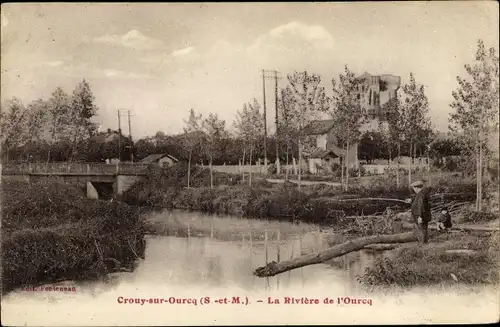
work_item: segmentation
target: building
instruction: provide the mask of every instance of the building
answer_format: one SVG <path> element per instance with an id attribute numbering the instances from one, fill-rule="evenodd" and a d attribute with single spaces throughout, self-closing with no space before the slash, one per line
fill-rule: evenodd
<path id="1" fill-rule="evenodd" d="M 334 122 L 332 119 L 311 121 L 303 130 L 304 135 L 316 136 L 316 148 L 308 157 L 307 155 L 310 173 L 329 172 L 335 164 L 343 165 L 347 164 L 349 168 L 359 168 L 358 151 L 358 144 L 353 144 L 348 151 L 348 157 L 345 158 L 345 150 L 339 148 L 333 132 L 335 128 L 343 128 L 340 126 L 334 126 Z M 359 87 L 357 96 L 360 101 L 361 105 L 368 115 L 369 120 L 364 122 L 360 127 L 360 132 L 364 133 L 366 132 L 387 129 L 388 126 L 383 106 L 396 96 L 401 84 L 401 77 L 387 74 L 377 76 L 365 73 L 358 77 Z"/>
<path id="2" fill-rule="evenodd" d="M 93 141 L 100 143 L 114 143 L 118 142 L 120 135 L 119 131 L 108 128 L 106 132 L 99 132 L 90 138 Z M 121 139 L 124 141 L 128 141 L 129 139 L 123 135 L 121 135 Z"/>
<path id="3" fill-rule="evenodd" d="M 377 76 L 365 72 L 365 73 L 358 77 L 359 85 L 359 92 L 358 97 L 362 106 L 370 119 L 361 125 L 360 130 L 362 133 L 372 131 L 385 130 L 389 127 L 386 119 L 386 113 L 384 110 L 385 105 L 393 98 L 397 98 L 397 94 L 401 84 L 401 77 L 388 74 Z"/>
<path id="4" fill-rule="evenodd" d="M 115 163 L 120 162 L 118 152 L 120 148 L 120 159 L 126 161 L 132 159 L 133 152 L 133 143 L 129 137 L 123 135 L 120 131 L 108 129 L 107 131 L 99 132 L 88 139 L 88 143 L 93 151 L 88 155 L 92 156 L 92 160 L 97 161 L 109 161 Z"/>
<path id="5" fill-rule="evenodd" d="M 356 79 L 359 81 L 359 91 L 358 98 L 360 101 L 362 106 L 373 119 L 379 119 L 385 117 L 384 106 L 390 100 L 397 97 L 397 93 L 401 85 L 401 77 L 387 74 L 377 76 L 371 75 L 366 72 Z"/>
<path id="6" fill-rule="evenodd" d="M 166 153 L 161 153 L 163 154 L 152 154 L 141 160 L 141 163 L 150 164 L 156 164 L 162 167 L 167 167 L 172 165 L 178 162 L 178 159 Z"/>
<path id="7" fill-rule="evenodd" d="M 333 120 L 313 120 L 303 130 L 303 135 L 316 136 L 316 147 L 310 154 L 306 156 L 308 161 L 309 172 L 314 174 L 322 172 L 329 173 L 333 170 L 335 165 L 343 166 L 347 163 L 349 168 L 359 168 L 358 155 L 358 151 L 357 144 L 351 145 L 346 159 L 346 151 L 338 146 L 337 140 L 334 134 L 335 125 Z"/>
<path id="8" fill-rule="evenodd" d="M 343 152 L 337 153 L 332 150 L 325 150 L 318 147 L 313 153 L 308 156 L 308 168 L 309 172 L 313 174 L 324 173 L 330 174 L 334 171 L 336 165 L 340 168 L 340 163 L 343 157 L 343 153 L 346 151 L 340 150 Z"/>

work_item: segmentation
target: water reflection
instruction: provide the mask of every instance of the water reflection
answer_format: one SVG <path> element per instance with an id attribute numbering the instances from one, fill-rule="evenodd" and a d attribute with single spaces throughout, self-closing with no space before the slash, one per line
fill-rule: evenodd
<path id="1" fill-rule="evenodd" d="M 347 277 L 342 271 L 320 264 L 297 269 L 284 274 L 266 279 L 257 277 L 252 274 L 256 267 L 265 265 L 266 250 L 264 245 L 254 242 L 251 248 L 246 240 L 240 243 L 219 241 L 208 238 L 179 238 L 167 236 L 149 236 L 147 239 L 146 258 L 133 274 L 135 282 L 141 283 L 146 282 L 157 285 L 161 284 L 166 285 L 170 284 L 181 285 L 188 287 L 211 286 L 216 287 L 223 286 L 230 287 L 235 286 L 245 290 L 262 290 L 299 285 L 305 285 L 321 280 L 331 280 Z M 291 240 L 280 243 L 280 257 L 290 259 L 294 253 L 299 254 L 297 241 Z M 269 242 L 268 249 L 268 260 L 277 260 L 278 244 Z"/>

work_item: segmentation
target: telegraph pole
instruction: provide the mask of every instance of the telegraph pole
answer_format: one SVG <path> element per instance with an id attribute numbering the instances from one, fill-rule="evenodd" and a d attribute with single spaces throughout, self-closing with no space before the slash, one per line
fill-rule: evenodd
<path id="1" fill-rule="evenodd" d="M 128 123 L 129 133 L 129 137 L 130 141 L 132 141 L 131 126 L 131 119 L 130 110 L 128 110 Z"/>
<path id="2" fill-rule="evenodd" d="M 118 110 L 118 159 L 120 162 L 121 158 L 121 119 L 120 110 Z"/>
<path id="3" fill-rule="evenodd" d="M 280 170 L 279 149 L 279 128 L 278 121 L 279 117 L 278 112 L 278 73 L 275 69 L 274 73 L 275 85 L 275 122 L 276 128 L 275 137 L 276 157 L 276 164 L 277 174 L 280 174 Z"/>
<path id="4" fill-rule="evenodd" d="M 267 113 L 266 106 L 266 98 L 265 81 L 266 77 L 265 74 L 265 70 L 262 70 L 263 91 L 263 108 L 264 128 L 264 163 L 266 174 L 267 172 L 267 124 L 266 111 Z"/>
<path id="5" fill-rule="evenodd" d="M 279 155 L 278 132 L 279 125 L 278 98 L 278 79 L 282 78 L 278 76 L 279 72 L 276 70 L 262 70 L 264 89 L 263 87 L 264 108 L 264 112 L 265 130 L 265 135 L 266 139 L 264 144 L 266 157 L 265 156 L 266 166 L 267 170 L 267 131 L 266 112 L 265 83 L 265 79 L 275 79 L 275 119 L 276 131 L 275 135 L 276 141 L 275 139 L 276 149 L 276 159 L 277 171 L 279 174 Z"/>
<path id="6" fill-rule="evenodd" d="M 122 115 L 123 115 L 128 118 L 128 130 L 130 143 L 132 144 L 131 124 L 131 116 L 131 111 L 127 109 L 127 114 L 125 115 L 122 113 L 123 109 L 119 109 L 118 112 L 118 135 L 119 133 L 118 142 L 118 150 L 119 156 L 118 154 L 118 159 L 121 160 L 121 142 L 122 136 L 121 123 L 121 119 Z M 128 146 L 125 147 L 130 149 L 131 156 L 131 160 L 133 163 L 133 160 L 132 145 Z"/>
<path id="7" fill-rule="evenodd" d="M 134 161 L 133 154 L 133 144 L 131 130 L 131 117 L 130 110 L 128 110 L 128 123 L 129 131 L 130 149 L 130 153 L 132 163 Z"/>

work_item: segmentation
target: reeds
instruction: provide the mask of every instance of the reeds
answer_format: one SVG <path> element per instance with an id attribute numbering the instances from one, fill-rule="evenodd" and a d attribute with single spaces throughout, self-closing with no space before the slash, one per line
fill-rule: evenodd
<path id="1" fill-rule="evenodd" d="M 114 202 L 87 200 L 78 188 L 64 184 L 42 183 L 3 183 L 2 188 L 3 193 L 2 246 L 2 291 L 7 292 L 17 287 L 65 279 L 80 279 L 95 278 L 113 271 L 128 269 L 139 258 L 143 258 L 145 247 L 143 240 L 145 230 L 143 222 L 140 218 L 139 211 L 122 203 Z"/>

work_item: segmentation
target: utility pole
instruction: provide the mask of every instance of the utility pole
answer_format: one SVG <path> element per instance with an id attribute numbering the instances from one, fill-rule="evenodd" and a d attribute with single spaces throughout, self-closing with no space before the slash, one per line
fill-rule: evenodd
<path id="1" fill-rule="evenodd" d="M 133 144 L 131 130 L 131 117 L 130 110 L 128 110 L 128 122 L 129 132 L 130 148 L 130 152 L 131 162 L 135 161 L 134 160 L 133 153 Z"/>
<path id="2" fill-rule="evenodd" d="M 267 169 L 267 128 L 266 113 L 265 82 L 266 78 L 275 80 L 275 120 L 276 130 L 275 135 L 276 155 L 276 159 L 277 173 L 279 173 L 279 154 L 278 131 L 279 126 L 278 97 L 278 79 L 282 78 L 278 76 L 279 72 L 276 70 L 262 70 L 263 80 L 263 86 L 264 84 L 263 90 L 264 96 L 263 94 L 264 102 L 264 110 L 265 132 L 265 136 L 266 140 L 264 145 L 265 149 L 265 155 L 266 153 L 265 159 L 266 171 Z"/>
<path id="3" fill-rule="evenodd" d="M 120 110 L 118 110 L 118 159 L 120 162 L 121 158 L 121 119 Z"/>
<path id="4" fill-rule="evenodd" d="M 132 142 L 131 127 L 131 117 L 132 115 L 130 110 L 127 110 L 127 114 L 122 113 L 123 109 L 119 109 L 118 112 L 118 159 L 121 160 L 121 152 L 122 144 L 121 146 L 122 137 L 121 120 L 122 114 L 123 116 L 128 118 L 128 128 L 129 138 L 128 136 L 131 145 L 130 146 L 126 146 L 125 148 L 129 148 L 131 161 L 133 162 Z"/>
<path id="5" fill-rule="evenodd" d="M 266 111 L 267 113 L 266 106 L 266 99 L 265 80 L 265 70 L 262 70 L 263 91 L 263 108 L 264 128 L 264 161 L 265 171 L 267 174 L 267 124 Z"/>
<path id="6" fill-rule="evenodd" d="M 131 119 L 130 110 L 128 110 L 128 123 L 129 133 L 129 137 L 130 141 L 132 141 L 131 128 Z"/>
<path id="7" fill-rule="evenodd" d="M 277 174 L 280 174 L 280 170 L 279 149 L 279 125 L 278 118 L 279 120 L 278 107 L 278 73 L 275 69 L 274 73 L 275 85 L 275 122 L 276 128 L 275 137 L 276 157 L 276 164 Z"/>

